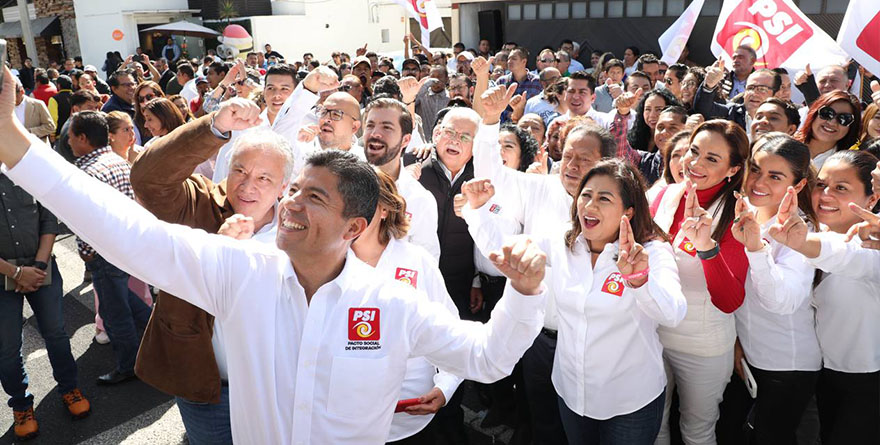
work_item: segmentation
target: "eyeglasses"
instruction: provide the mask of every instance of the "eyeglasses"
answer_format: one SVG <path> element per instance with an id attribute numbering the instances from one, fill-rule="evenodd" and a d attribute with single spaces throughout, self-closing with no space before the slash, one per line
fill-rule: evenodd
<path id="1" fill-rule="evenodd" d="M 135 83 L 131 82 L 125 82 L 123 83 L 122 83 L 117 84 L 121 87 L 123 87 L 130 88 L 135 86 Z"/>
<path id="2" fill-rule="evenodd" d="M 540 62 L 549 64 L 557 61 L 555 58 L 546 58 L 542 59 L 539 59 Z"/>
<path id="3" fill-rule="evenodd" d="M 344 116 L 346 116 L 356 119 L 353 117 L 348 115 L 344 112 L 340 110 L 336 110 L 328 109 L 323 107 L 319 107 L 315 110 L 319 119 L 323 119 L 325 116 L 329 115 L 331 121 L 341 121 Z"/>
<path id="4" fill-rule="evenodd" d="M 772 88 L 764 85 L 749 85 L 744 89 L 747 91 L 762 94 L 766 94 L 772 92 Z"/>
<path id="5" fill-rule="evenodd" d="M 148 95 L 140 96 L 138 99 L 139 103 L 145 103 L 158 97 L 154 94 L 146 94 Z"/>
<path id="6" fill-rule="evenodd" d="M 665 78 L 664 81 L 665 84 L 668 85 L 673 85 L 674 81 L 674 79 L 670 78 Z"/>
<path id="7" fill-rule="evenodd" d="M 839 124 L 843 126 L 848 127 L 855 121 L 855 116 L 851 113 L 839 113 L 829 106 L 824 106 L 818 110 L 818 116 L 822 119 L 827 121 L 831 121 L 836 119 Z"/>
<path id="8" fill-rule="evenodd" d="M 451 140 L 460 142 L 462 144 L 468 144 L 473 142 L 474 137 L 463 133 L 459 133 L 454 130 L 450 128 L 442 128 L 440 131 L 441 135 Z"/>

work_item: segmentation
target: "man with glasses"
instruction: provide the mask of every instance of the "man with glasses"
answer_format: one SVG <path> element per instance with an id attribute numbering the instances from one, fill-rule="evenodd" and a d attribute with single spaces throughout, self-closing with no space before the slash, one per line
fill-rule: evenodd
<path id="1" fill-rule="evenodd" d="M 126 113 L 134 119 L 134 109 L 133 105 L 134 99 L 135 81 L 130 71 L 126 70 L 119 70 L 110 75 L 108 81 L 112 94 L 110 98 L 100 110 L 106 113 L 114 111 L 121 111 Z"/>
<path id="2" fill-rule="evenodd" d="M 706 69 L 706 74 L 702 87 L 697 90 L 694 102 L 694 110 L 703 115 L 706 120 L 717 118 L 732 120 L 741 126 L 748 133 L 752 121 L 758 108 L 766 99 L 771 97 L 779 90 L 781 82 L 779 75 L 774 71 L 767 69 L 755 70 L 747 79 L 742 103 L 733 103 L 721 104 L 714 101 L 715 91 L 724 78 L 723 67 L 722 63 L 717 62 Z"/>
<path id="3" fill-rule="evenodd" d="M 424 134 L 427 138 L 431 137 L 437 118 L 437 113 L 448 105 L 450 96 L 446 89 L 449 79 L 447 69 L 441 65 L 433 65 L 431 69 L 428 81 L 420 88 L 415 98 L 415 111 L 421 117 L 422 123 L 422 127 Z"/>
<path id="4" fill-rule="evenodd" d="M 545 95 L 551 87 L 553 87 L 562 76 L 558 69 L 554 67 L 547 67 L 542 70 L 539 76 L 539 80 L 544 90 L 538 95 L 531 98 L 527 101 L 523 114 L 529 114 L 533 113 L 539 115 L 545 124 L 550 121 L 552 117 L 558 115 L 555 104 L 551 103 L 547 100 Z"/>
<path id="5" fill-rule="evenodd" d="M 552 49 L 547 48 L 541 51 L 538 56 L 536 60 L 536 68 L 533 72 L 534 74 L 539 75 L 545 69 L 549 67 L 555 68 L 557 64 L 556 56 Z"/>
<path id="6" fill-rule="evenodd" d="M 474 83 L 469 77 L 461 73 L 455 73 L 450 77 L 448 89 L 449 97 L 452 99 L 458 97 L 466 99 L 471 104 L 473 100 L 473 93 Z"/>
<path id="7" fill-rule="evenodd" d="M 508 68 L 510 73 L 502 76 L 497 80 L 496 84 L 505 86 L 517 83 L 516 95 L 526 94 L 526 100 L 536 96 L 542 93 L 544 88 L 538 76 L 528 70 L 527 65 L 529 58 L 528 50 L 522 47 L 516 47 L 510 53 L 508 60 Z M 512 113 L 512 108 L 508 107 L 502 115 L 502 122 L 508 122 Z"/>
<path id="8" fill-rule="evenodd" d="M 336 149 L 349 152 L 356 155 L 361 160 L 366 160 L 363 147 L 357 143 L 356 135 L 361 127 L 361 112 L 358 102 L 348 93 L 341 90 L 330 95 L 319 105 L 315 106 L 315 114 L 318 120 L 317 124 L 303 127 L 299 132 L 298 139 L 293 151 L 295 161 L 293 176 L 297 176 L 305 164 L 305 160 L 311 153 L 322 150 Z"/>

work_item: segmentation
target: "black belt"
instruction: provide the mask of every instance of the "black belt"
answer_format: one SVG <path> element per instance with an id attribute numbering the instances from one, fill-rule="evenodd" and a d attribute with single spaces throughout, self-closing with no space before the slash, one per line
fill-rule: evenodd
<path id="1" fill-rule="evenodd" d="M 494 276 L 486 274 L 481 272 L 482 273 L 479 273 L 480 278 L 487 283 L 492 284 L 500 283 L 507 279 L 503 276 Z"/>
<path id="2" fill-rule="evenodd" d="M 542 328 L 541 332 L 545 335 L 553 339 L 557 339 L 558 333 L 558 331 L 545 328 Z"/>

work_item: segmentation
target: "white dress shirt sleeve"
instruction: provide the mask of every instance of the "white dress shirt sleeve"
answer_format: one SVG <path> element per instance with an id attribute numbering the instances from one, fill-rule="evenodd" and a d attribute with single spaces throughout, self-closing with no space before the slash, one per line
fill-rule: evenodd
<path id="1" fill-rule="evenodd" d="M 195 305 L 220 318 L 231 305 L 229 286 L 224 277 L 232 277 L 249 268 L 246 256 L 240 254 L 242 264 L 226 264 L 232 256 L 229 251 L 243 249 L 235 244 L 235 240 L 184 226 L 162 222 L 134 201 L 110 186 L 82 172 L 40 141 L 32 141 L 32 145 L 18 164 L 12 169 L 2 168 L 8 177 L 32 195 L 112 264 L 142 280 L 150 283 Z"/>
<path id="2" fill-rule="evenodd" d="M 811 290 L 814 268 L 803 260 L 803 256 L 797 252 L 785 246 L 781 246 L 774 260 L 770 244 L 765 244 L 761 250 L 754 252 L 746 251 L 746 255 L 749 261 L 749 275 L 754 285 L 754 291 L 760 305 L 765 309 L 770 312 L 782 315 L 790 315 L 803 305 L 804 301 L 811 298 Z"/>
<path id="3" fill-rule="evenodd" d="M 687 302 L 682 292 L 677 264 L 670 244 L 662 241 L 651 241 L 644 245 L 649 257 L 649 277 L 647 282 L 639 288 L 627 288 L 628 292 L 634 293 L 638 307 L 648 316 L 662 325 L 675 328 L 684 318 L 687 310 Z"/>
<path id="4" fill-rule="evenodd" d="M 410 213 L 416 215 L 416 223 L 411 226 L 408 235 L 409 241 L 414 244 L 423 247 L 438 263 L 441 252 L 438 234 L 438 211 L 436 201 L 431 193 L 424 189 L 423 197 L 417 199 L 411 200 L 406 203 Z M 409 175 L 408 170 L 401 170 L 400 175 Z M 413 185 L 421 187 L 418 183 Z"/>
<path id="5" fill-rule="evenodd" d="M 845 242 L 845 235 L 832 232 L 823 232 L 818 234 L 821 244 L 821 248 L 819 256 L 813 259 L 807 258 L 808 263 L 825 272 L 863 280 L 880 280 L 880 251 L 876 250 L 863 248 L 860 240 L 857 236 L 849 242 Z"/>
<path id="6" fill-rule="evenodd" d="M 412 356 L 422 356 L 439 368 L 461 377 L 485 383 L 494 382 L 510 374 L 515 364 L 532 344 L 543 325 L 544 309 L 544 289 L 538 295 L 528 296 L 520 294 L 508 283 L 504 295 L 494 309 L 488 323 L 464 321 L 446 311 L 438 311 L 435 304 L 420 304 L 411 306 L 409 334 Z"/>
<path id="7" fill-rule="evenodd" d="M 294 91 L 285 101 L 272 124 L 272 130 L 287 139 L 291 145 L 295 144 L 297 140 L 297 134 L 305 117 L 318 100 L 318 96 L 304 88 L 304 83 L 300 83 Z"/>

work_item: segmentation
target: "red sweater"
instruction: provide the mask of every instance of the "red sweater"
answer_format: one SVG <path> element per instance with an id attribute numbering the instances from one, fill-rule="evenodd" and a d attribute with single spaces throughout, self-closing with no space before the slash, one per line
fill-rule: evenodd
<path id="1" fill-rule="evenodd" d="M 719 243 L 720 251 L 718 255 L 709 260 L 701 260 L 712 303 L 720 310 L 726 313 L 732 313 L 743 303 L 745 292 L 744 285 L 749 265 L 744 246 L 733 237 L 729 225 Z M 723 186 L 723 182 L 709 189 L 696 191 L 700 207 L 708 208 L 712 203 Z M 683 196 L 676 211 L 669 233 L 671 238 L 676 237 L 684 218 L 684 207 L 686 196 Z M 651 211 L 654 216 L 666 189 L 664 188 L 652 203 Z"/>

